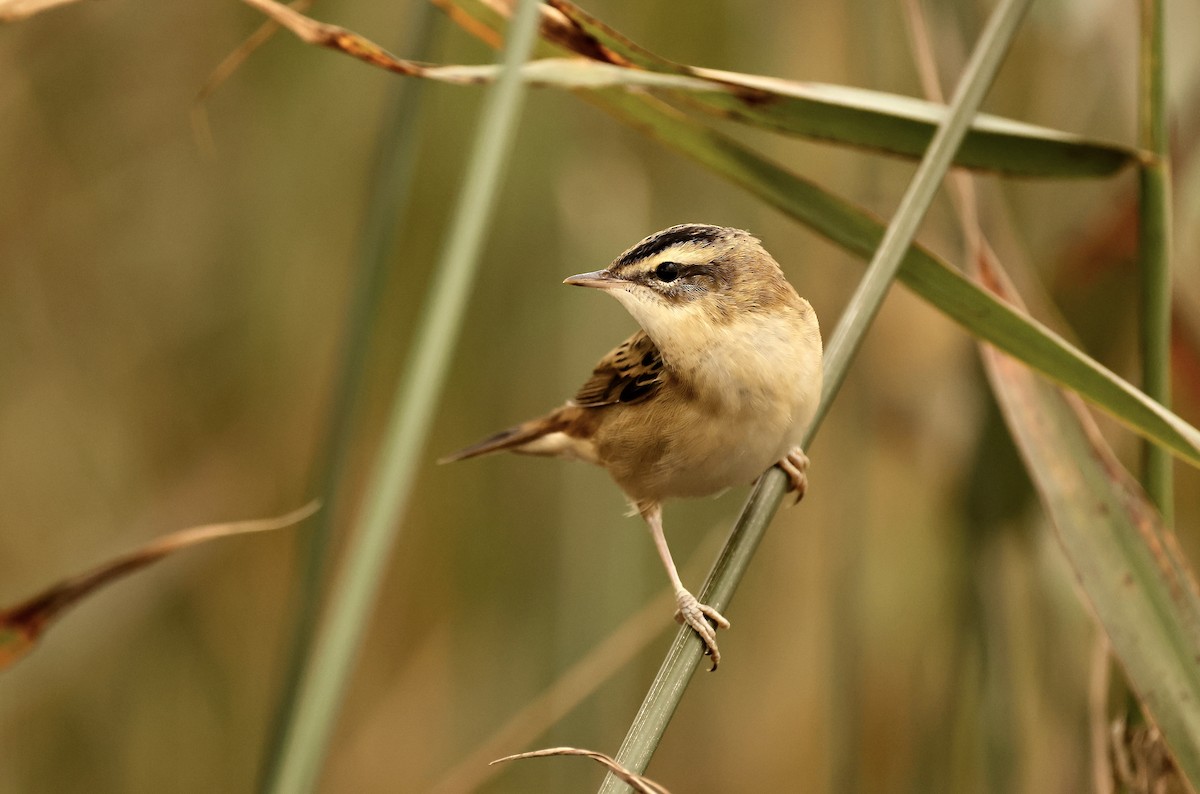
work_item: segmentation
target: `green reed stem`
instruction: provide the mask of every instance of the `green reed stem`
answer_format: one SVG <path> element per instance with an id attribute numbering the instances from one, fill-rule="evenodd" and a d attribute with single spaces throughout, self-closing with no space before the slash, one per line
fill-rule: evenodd
<path id="1" fill-rule="evenodd" d="M 988 22 L 955 90 L 946 118 L 942 121 L 865 275 L 838 324 L 826 353 L 824 388 L 820 405 L 803 443 L 808 448 L 844 380 L 849 365 L 869 328 L 970 123 L 994 78 L 1031 0 L 1003 0 Z M 632 772 L 644 772 L 702 656 L 701 646 L 690 629 L 680 628 L 615 759 Z M 786 476 L 773 467 L 758 481 L 700 593 L 700 600 L 722 611 L 730 599 L 783 496 Z M 601 794 L 616 794 L 629 788 L 610 773 L 600 788 Z"/>
<path id="2" fill-rule="evenodd" d="M 1164 12 L 1162 0 L 1141 0 L 1141 39 L 1140 43 L 1138 136 L 1140 147 L 1154 156 L 1140 168 L 1139 193 L 1140 197 L 1139 250 L 1142 316 L 1141 321 L 1141 350 L 1144 393 L 1166 407 L 1170 406 L 1171 278 L 1171 187 L 1164 48 Z M 1160 511 L 1167 526 L 1173 524 L 1173 462 L 1170 453 L 1153 443 L 1143 442 L 1142 482 L 1148 494 Z"/>

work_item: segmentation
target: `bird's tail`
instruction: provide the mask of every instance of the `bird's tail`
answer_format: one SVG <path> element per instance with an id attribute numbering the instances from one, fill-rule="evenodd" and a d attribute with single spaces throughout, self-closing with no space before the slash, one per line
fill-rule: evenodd
<path id="1" fill-rule="evenodd" d="M 562 430 L 565 425 L 561 412 L 556 411 L 548 415 L 524 422 L 499 432 L 479 442 L 444 456 L 437 461 L 440 465 L 503 450 L 523 452 L 522 448 L 549 434 Z"/>

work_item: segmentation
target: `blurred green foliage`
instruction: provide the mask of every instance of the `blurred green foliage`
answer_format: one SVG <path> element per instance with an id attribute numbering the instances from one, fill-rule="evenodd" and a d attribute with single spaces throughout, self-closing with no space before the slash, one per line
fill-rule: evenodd
<path id="1" fill-rule="evenodd" d="M 383 91 L 394 77 L 281 36 L 256 53 L 206 105 L 217 153 L 206 155 L 190 125 L 193 98 L 209 71 L 262 20 L 240 3 L 154 5 L 115 1 L 79 4 L 0 29 L 0 604 L 11 602 L 72 571 L 175 527 L 280 512 L 302 502 L 328 399 Z M 676 791 L 1081 791 L 1089 787 L 1085 691 L 1092 630 L 981 383 L 971 340 L 927 306 L 900 290 L 891 296 L 812 454 L 812 487 L 802 509 L 782 510 L 732 608 L 721 673 L 695 682 L 648 773 Z M 600 470 L 504 456 L 435 469 L 436 455 L 558 403 L 633 324 L 614 302 L 560 286 L 562 276 L 599 267 L 642 235 L 680 221 L 744 226 L 760 236 L 830 329 L 861 271 L 848 256 L 565 93 L 531 93 L 478 288 L 418 492 L 337 731 L 325 791 L 424 790 L 664 585 L 650 543 Z M 296 542 L 281 534 L 233 542 L 163 564 L 80 607 L 28 660 L 0 678 L 0 791 L 246 791 L 252 789 L 284 660 Z M 586 8 L 663 55 L 685 63 L 919 94 L 898 7 L 870 2 L 631 4 L 603 0 Z M 1021 289 L 1047 289 L 1084 345 L 1107 365 L 1132 378 L 1135 270 L 1117 222 L 1131 211 L 1132 174 L 1106 182 L 981 182 L 984 225 L 1007 264 L 1030 263 Z M 1037 4 L 985 105 L 988 111 L 1097 137 L 1132 141 L 1136 9 L 1116 3 L 1102 8 Z M 357 494 L 458 185 L 480 91 L 430 84 L 423 112 L 415 202 L 399 227 L 371 363 L 348 494 Z M 743 130 L 737 133 L 793 168 L 887 217 L 910 176 L 912 164 Z M 668 640 L 663 637 L 538 742 L 615 750 Z M 486 791 L 588 790 L 602 771 L 580 760 L 555 759 L 506 765 Z M 943 75 L 956 75 L 987 6 L 927 2 Z M 709 529 L 729 525 L 742 493 L 667 507 L 673 550 L 685 561 Z M 393 46 L 412 6 L 355 2 L 318 4 L 312 13 Z M 1195 108 L 1197 11 L 1176 2 L 1169 44 L 1179 109 Z M 920 238 L 955 262 L 961 257 L 957 226 L 942 199 Z M 1179 467 L 1177 524 L 1191 549 L 1200 500 L 1198 473 Z M 490 62 L 492 53 L 444 21 L 437 62 Z M 1179 378 L 1177 413 L 1200 422 L 1200 379 Z M 1184 316 L 1178 346 L 1184 372 L 1195 372 L 1197 317 Z M 1197 113 L 1178 112 L 1180 142 L 1195 141 Z M 1127 433 L 1105 426 L 1130 464 L 1136 447 Z M 1179 240 L 1195 240 L 1197 218 L 1179 214 Z M 1178 184 L 1180 206 L 1196 206 L 1197 184 Z"/>

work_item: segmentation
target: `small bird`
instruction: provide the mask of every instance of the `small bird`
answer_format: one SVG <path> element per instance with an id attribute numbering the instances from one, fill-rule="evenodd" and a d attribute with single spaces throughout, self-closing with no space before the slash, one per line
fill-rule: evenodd
<path id="1" fill-rule="evenodd" d="M 607 269 L 568 277 L 563 283 L 606 290 L 627 309 L 642 328 L 601 359 L 576 395 L 560 408 L 510 428 L 441 459 L 450 462 L 502 450 L 585 461 L 604 467 L 648 526 L 675 593 L 678 607 L 675 617 L 697 631 L 715 670 L 720 660 L 715 631 L 731 624 L 715 609 L 698 601 L 682 584 L 662 529 L 662 503 L 667 498 L 704 496 L 753 481 L 772 464 L 781 467 L 800 501 L 806 489 L 808 460 L 799 443 L 815 412 L 822 388 L 822 343 L 815 312 L 788 282 L 778 264 L 755 237 L 740 229 L 685 223 L 654 233 L 623 253 Z"/>

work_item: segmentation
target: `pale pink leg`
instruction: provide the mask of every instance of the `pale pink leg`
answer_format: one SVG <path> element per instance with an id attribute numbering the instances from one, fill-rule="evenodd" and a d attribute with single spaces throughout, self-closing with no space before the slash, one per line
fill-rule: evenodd
<path id="1" fill-rule="evenodd" d="M 700 602 L 683 586 L 670 552 L 662 527 L 662 514 L 661 505 L 654 503 L 639 509 L 649 527 L 659 554 L 675 592 L 678 608 L 675 617 L 677 622 L 685 623 L 696 631 L 705 647 L 705 653 L 713 658 L 711 670 L 715 670 L 719 664 L 720 656 L 716 640 L 716 628 L 730 628 L 730 623 L 717 610 Z"/>

